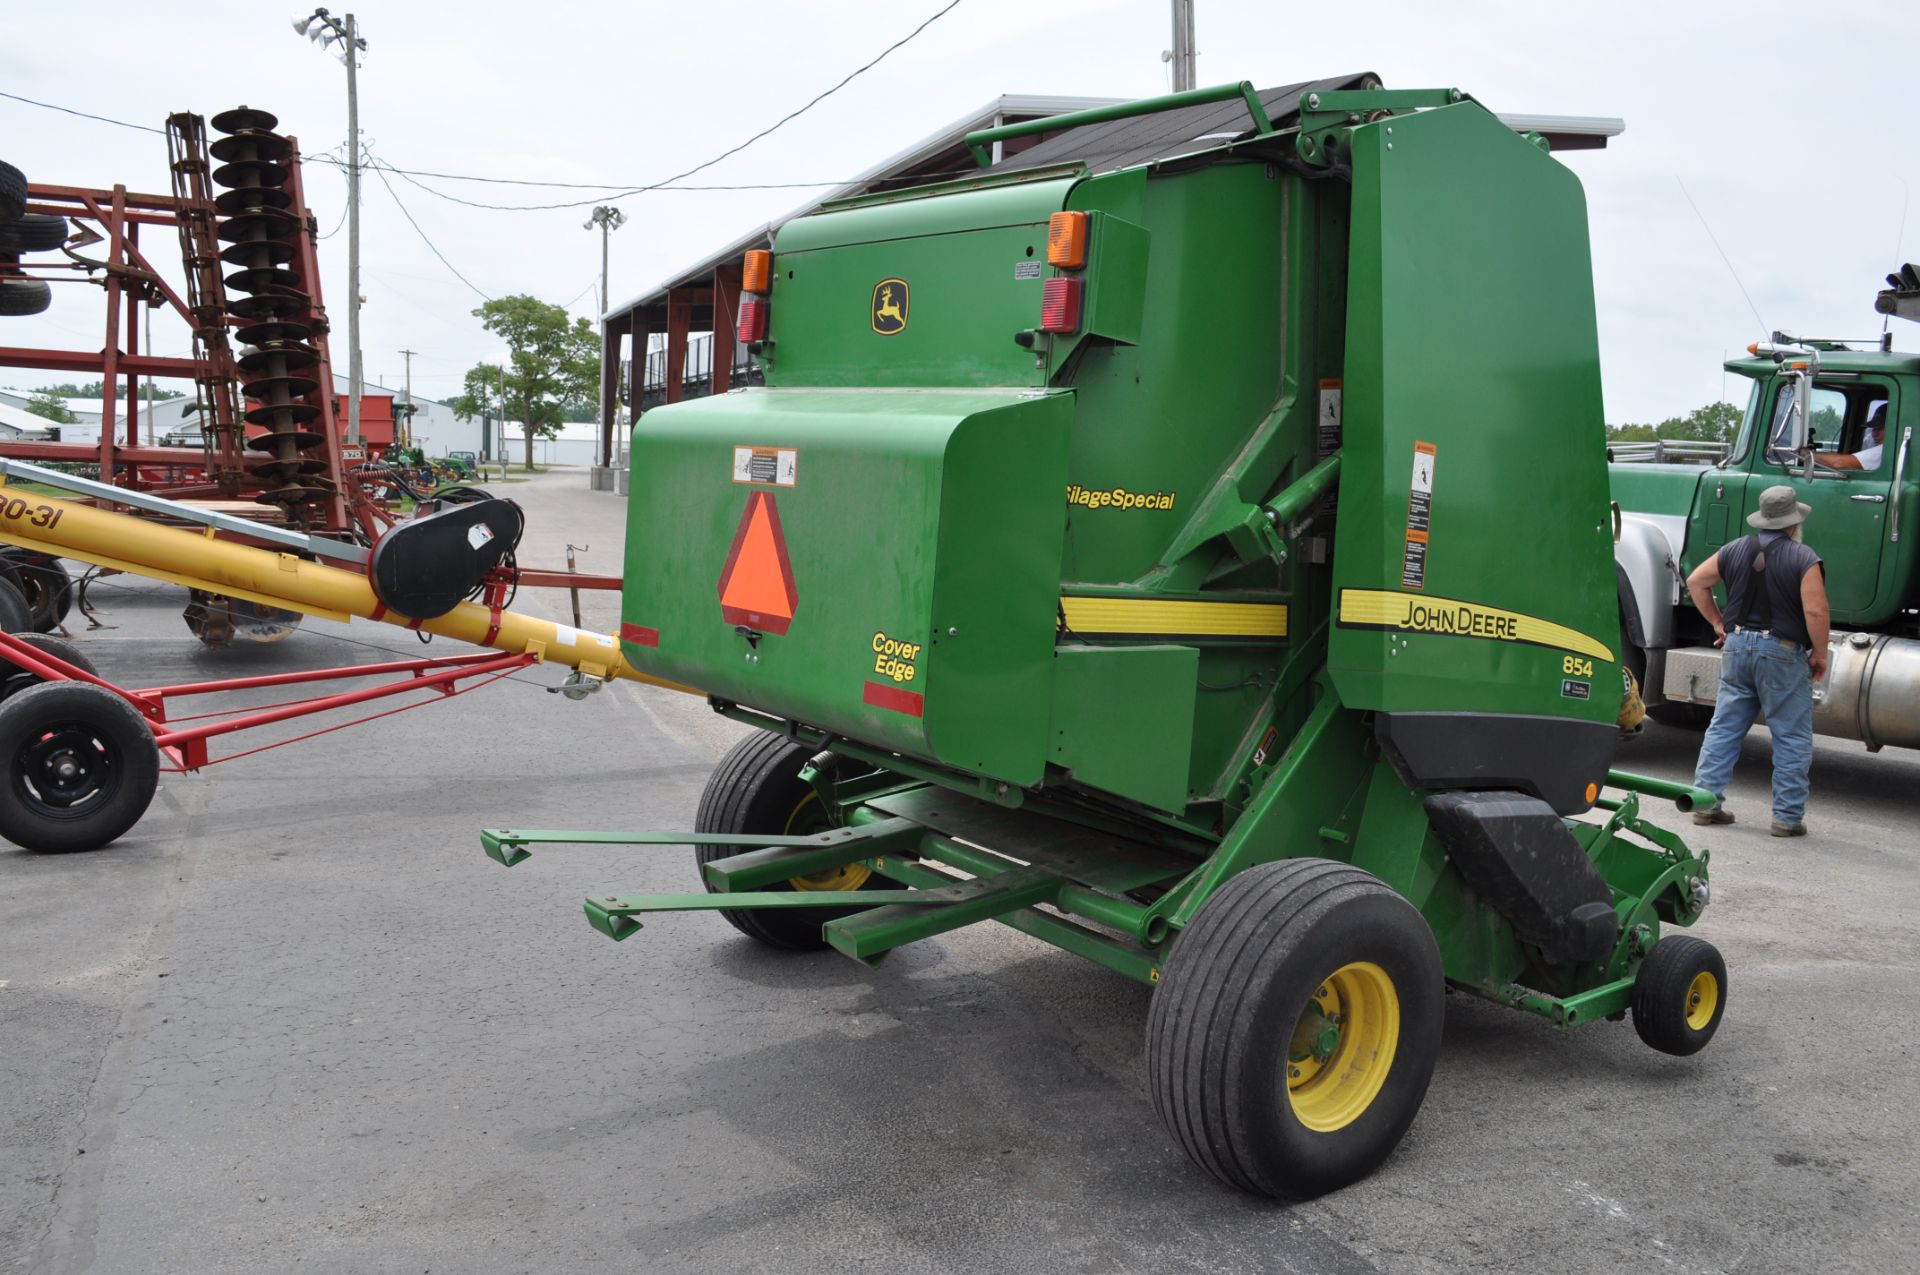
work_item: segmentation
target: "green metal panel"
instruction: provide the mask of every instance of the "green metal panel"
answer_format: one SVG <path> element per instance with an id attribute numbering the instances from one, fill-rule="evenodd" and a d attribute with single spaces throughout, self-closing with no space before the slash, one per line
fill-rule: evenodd
<path id="1" fill-rule="evenodd" d="M 634 666 L 750 707 L 806 721 L 856 739 L 1020 785 L 1039 780 L 1044 762 L 1064 512 L 1060 500 L 1072 396 L 1047 392 L 754 390 L 647 412 L 633 434 L 633 472 L 646 477 L 629 510 L 622 649 Z M 796 600 L 784 633 L 776 623 L 749 622 L 744 636 L 723 611 L 719 586 L 734 544 L 754 501 L 774 502 Z M 794 458 L 791 482 L 736 482 L 734 453 L 741 447 L 789 451 Z"/>
<path id="2" fill-rule="evenodd" d="M 1470 101 L 1353 129 L 1353 199 L 1348 316 L 1345 451 L 1335 563 L 1337 620 L 1329 663 L 1342 698 L 1353 707 L 1398 711 L 1491 712 L 1612 722 L 1618 707 L 1617 624 L 1595 319 L 1583 193 L 1573 174 Z M 1568 697 L 1569 681 L 1587 686 L 1587 698 Z"/>
<path id="3" fill-rule="evenodd" d="M 1117 647 L 1062 645 L 1056 653 L 1052 711 L 1051 762 L 1068 770 L 1077 782 L 1173 813 L 1183 812 L 1189 800 L 1188 777 L 1192 746 L 1199 651 L 1192 646 L 1160 645 Z"/>
<path id="4" fill-rule="evenodd" d="M 1075 178 L 996 186 L 946 197 L 850 208 L 791 221 L 776 236 L 770 319 L 771 348 L 761 355 L 769 386 L 1033 386 L 1045 383 L 1046 366 L 1013 340 L 1014 333 L 1037 327 L 1040 319 L 1048 216 L 1061 209 Z M 897 281 L 904 323 L 875 322 L 875 289 L 886 281 Z"/>

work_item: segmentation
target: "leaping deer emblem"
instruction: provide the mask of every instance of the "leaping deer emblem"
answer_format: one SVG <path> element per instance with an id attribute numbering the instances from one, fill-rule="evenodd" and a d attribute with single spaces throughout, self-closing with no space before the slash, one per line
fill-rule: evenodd
<path id="1" fill-rule="evenodd" d="M 875 285 L 872 302 L 872 329 L 881 335 L 892 335 L 904 330 L 908 320 L 909 296 L 908 286 L 904 280 L 890 278 Z"/>

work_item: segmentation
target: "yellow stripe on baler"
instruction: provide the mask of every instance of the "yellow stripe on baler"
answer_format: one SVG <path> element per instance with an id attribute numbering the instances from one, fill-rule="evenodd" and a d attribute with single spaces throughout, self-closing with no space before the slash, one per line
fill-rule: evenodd
<path id="1" fill-rule="evenodd" d="M 1288 606 L 1279 603 L 1211 602 L 1107 597 L 1065 596 L 1059 601 L 1068 633 L 1091 636 L 1160 636 L 1207 638 L 1240 637 L 1272 639 L 1288 635 Z"/>

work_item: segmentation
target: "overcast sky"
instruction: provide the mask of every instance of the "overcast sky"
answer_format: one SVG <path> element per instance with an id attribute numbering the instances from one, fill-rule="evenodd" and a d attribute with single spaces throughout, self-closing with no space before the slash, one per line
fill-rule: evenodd
<path id="1" fill-rule="evenodd" d="M 1568 155 L 1589 197 L 1608 421 L 1659 420 L 1722 396 L 1722 360 L 1762 332 L 1702 222 L 1711 227 L 1766 325 L 1808 335 L 1871 336 L 1881 331 L 1871 298 L 1891 266 L 1920 255 L 1920 208 L 1906 209 L 1915 137 L 1920 5 L 1478 4 L 1377 0 L 1366 7 L 1198 0 L 1199 84 L 1250 79 L 1264 86 L 1370 69 L 1390 87 L 1460 86 L 1497 111 L 1624 117 L 1628 129 L 1605 151 Z M 439 4 L 362 0 L 361 132 L 372 153 L 401 169 L 635 186 L 676 173 L 732 147 L 829 86 L 941 9 L 947 0 L 759 0 Z M 1137 97 L 1167 90 L 1168 0 L 965 0 L 916 39 L 809 112 L 693 180 L 719 184 L 835 182 L 851 177 L 1003 93 Z M 172 110 L 211 114 L 241 103 L 271 110 L 311 154 L 344 145 L 344 67 L 294 34 L 287 14 L 262 3 L 127 4 L 64 0 L 54 27 L 44 5 L 0 3 L 0 90 L 158 128 Z M 435 397 L 457 393 L 465 368 L 500 351 L 469 313 L 481 299 L 435 258 L 377 178 L 363 181 L 363 343 L 367 375 L 397 385 L 410 347 L 416 391 Z M 600 235 L 581 227 L 590 208 L 512 212 L 473 210 L 391 178 L 403 205 L 455 269 L 488 295 L 526 292 L 592 316 Z M 630 219 L 612 240 L 611 292 L 616 304 L 819 191 L 654 192 L 617 200 Z M 166 191 L 165 139 L 0 99 L 0 155 L 39 182 Z M 0 344 L 97 348 L 104 313 L 98 289 L 63 284 L 46 316 L 7 320 Z M 426 181 L 446 193 L 493 203 L 594 202 L 595 192 Z M 322 243 L 325 300 L 335 320 L 337 367 L 345 371 L 346 235 Z M 323 164 L 308 165 L 306 191 L 325 232 L 343 219 L 345 177 Z M 159 352 L 186 353 L 185 326 L 155 317 Z M 54 376 L 0 368 L 0 384 L 34 385 Z M 1920 335 L 1895 328 L 1896 344 L 1915 349 Z"/>

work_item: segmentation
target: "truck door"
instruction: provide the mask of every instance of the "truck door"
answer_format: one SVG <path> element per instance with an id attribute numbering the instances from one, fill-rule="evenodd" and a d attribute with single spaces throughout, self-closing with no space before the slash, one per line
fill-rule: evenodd
<path id="1" fill-rule="evenodd" d="M 1870 623 L 1879 586 L 1880 559 L 1886 543 L 1896 439 L 1889 437 L 1876 464 L 1868 469 L 1834 469 L 1816 464 L 1809 479 L 1805 463 L 1774 444 L 1780 440 L 1770 436 L 1756 452 L 1753 475 L 1745 493 L 1743 516 L 1757 509 L 1761 492 L 1771 485 L 1790 484 L 1811 510 L 1803 536 L 1826 561 L 1826 589 L 1835 622 Z M 1811 395 L 1811 424 L 1820 455 L 1851 454 L 1867 446 L 1862 437 L 1873 404 L 1893 397 L 1891 384 L 1855 375 L 1844 381 L 1817 381 Z M 1792 386 L 1783 380 L 1772 383 L 1770 421 L 1782 422 Z M 1889 402 L 1889 413 L 1897 412 L 1897 404 Z M 1734 536 L 1746 529 L 1737 525 Z"/>

